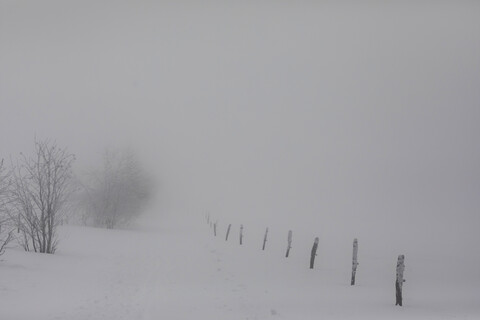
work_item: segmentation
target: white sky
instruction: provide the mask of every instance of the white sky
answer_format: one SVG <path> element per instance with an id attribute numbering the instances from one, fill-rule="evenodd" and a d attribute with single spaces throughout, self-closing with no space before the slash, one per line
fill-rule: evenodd
<path id="1" fill-rule="evenodd" d="M 475 1 L 415 2 L 391 1 L 387 4 L 376 1 L 358 3 L 265 1 L 257 2 L 231 1 L 65 1 L 61 0 L 31 1 L 0 0 L 0 158 L 31 150 L 34 136 L 54 139 L 77 154 L 79 167 L 97 161 L 101 150 L 108 145 L 133 146 L 161 181 L 163 211 L 211 212 L 222 217 L 248 216 L 267 222 L 271 218 L 337 226 L 348 221 L 361 224 L 365 233 L 379 228 L 411 235 L 428 230 L 461 248 L 465 243 L 478 243 L 480 175 L 480 3 Z"/>

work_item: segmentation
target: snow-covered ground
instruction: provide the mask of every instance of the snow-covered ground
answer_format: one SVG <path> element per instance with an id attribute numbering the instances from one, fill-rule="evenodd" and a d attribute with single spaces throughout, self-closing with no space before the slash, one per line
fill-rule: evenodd
<path id="1" fill-rule="evenodd" d="M 404 289 L 404 307 L 394 307 L 394 285 L 395 255 L 385 252 L 373 252 L 362 246 L 360 238 L 359 263 L 356 287 L 349 286 L 351 251 L 347 244 L 351 241 L 329 243 L 321 238 L 315 270 L 307 269 L 313 236 L 294 233 L 293 247 L 287 260 L 285 256 L 287 230 L 270 229 L 266 251 L 261 250 L 263 230 L 245 225 L 245 244 L 238 246 L 238 225 L 233 225 L 229 241 L 225 242 L 225 224 L 219 224 L 218 236 L 213 238 L 213 232 L 201 217 L 190 222 L 169 220 L 159 227 L 151 226 L 128 230 L 108 230 L 70 226 L 62 228 L 62 241 L 58 253 L 54 255 L 27 253 L 17 249 L 9 249 L 0 262 L 0 319 L 16 320 L 37 319 L 222 319 L 478 319 L 480 315 L 478 266 L 454 259 L 446 260 L 440 257 L 407 255 L 405 276 L 407 280 Z"/>
<path id="2" fill-rule="evenodd" d="M 131 145 L 159 181 L 158 211 L 163 214 L 208 209 L 219 219 L 217 238 L 200 213 L 190 220 L 166 217 L 157 223 L 145 222 L 130 230 L 107 230 L 70 226 L 62 227 L 59 249 L 55 255 L 40 255 L 11 247 L 0 259 L 0 320 L 174 319 L 480 319 L 480 196 L 480 107 L 480 14 L 480 1 L 234 1 L 0 0 L 0 159 L 13 157 L 30 149 L 33 137 L 51 139 L 76 154 L 77 175 L 100 160 L 105 146 Z M 397 255 L 405 253 L 404 307 L 395 307 L 394 280 Z M 357 285 L 350 287 L 352 240 L 359 239 Z M 320 238 L 315 270 L 308 269 L 310 249 L 316 236 Z M 290 258 L 284 258 L 289 228 L 294 232 Z M 237 245 L 240 222 L 245 225 L 245 245 Z M 266 251 L 260 250 L 266 226 L 270 229 Z M 230 242 L 223 240 L 228 223 L 233 223 Z"/>

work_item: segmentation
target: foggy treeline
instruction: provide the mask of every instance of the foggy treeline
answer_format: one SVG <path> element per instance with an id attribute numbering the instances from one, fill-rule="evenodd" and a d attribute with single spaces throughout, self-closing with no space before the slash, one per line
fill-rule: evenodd
<path id="1" fill-rule="evenodd" d="M 33 151 L 26 154 L 22 153 L 8 164 L 3 158 L 0 163 L 0 255 L 9 243 L 15 240 L 24 250 L 45 253 L 55 253 L 59 241 L 57 231 L 58 226 L 70 221 L 76 223 L 110 229 L 127 225 L 139 215 L 152 194 L 152 183 L 132 151 L 118 151 L 106 150 L 103 159 L 103 163 L 82 176 L 73 172 L 73 165 L 76 159 L 73 153 L 49 140 L 35 140 Z"/>
<path id="2" fill-rule="evenodd" d="M 141 211 L 147 200 L 151 197 L 152 188 L 152 183 L 134 155 L 131 151 L 119 151 L 105 150 L 103 158 L 103 162 L 101 166 L 88 173 L 81 185 L 77 200 L 78 210 L 80 213 L 80 218 L 83 224 L 111 229 L 120 226 L 124 226 L 130 223 Z"/>

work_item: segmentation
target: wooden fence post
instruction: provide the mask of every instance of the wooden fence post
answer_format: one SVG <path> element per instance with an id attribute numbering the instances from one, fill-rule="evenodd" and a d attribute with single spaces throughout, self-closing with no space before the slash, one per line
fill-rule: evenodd
<path id="1" fill-rule="evenodd" d="M 286 256 L 287 257 L 289 256 L 289 252 L 291 248 L 292 238 L 292 230 L 289 230 L 288 235 L 288 243 L 287 247 Z"/>
<path id="2" fill-rule="evenodd" d="M 227 229 L 226 236 L 226 237 L 225 241 L 228 241 L 228 237 L 230 232 L 231 226 L 231 224 L 229 224 Z"/>
<path id="3" fill-rule="evenodd" d="M 213 226 L 214 232 L 214 236 L 216 237 L 217 223 L 217 221 L 216 221 Z"/>
<path id="4" fill-rule="evenodd" d="M 310 265 L 310 269 L 313 269 L 314 265 L 315 257 L 317 255 L 317 251 L 319 240 L 319 239 L 317 236 L 314 241 L 314 242 L 311 253 Z"/>
<path id="5" fill-rule="evenodd" d="M 353 251 L 352 264 L 352 268 L 351 285 L 353 286 L 355 283 L 356 272 L 358 264 L 357 256 L 358 252 L 358 240 L 355 238 L 353 242 Z"/>
<path id="6" fill-rule="evenodd" d="M 396 290 L 396 305 L 402 306 L 403 302 L 402 291 L 403 293 L 403 283 L 405 282 L 404 275 L 403 275 L 405 267 L 404 262 L 404 255 L 399 255 L 397 260 L 396 273 L 396 280 L 395 284 Z"/>
<path id="7" fill-rule="evenodd" d="M 242 245 L 243 241 L 243 223 L 240 227 L 240 245 Z"/>
<path id="8" fill-rule="evenodd" d="M 268 228 L 267 226 L 264 237 L 262 250 L 265 250 L 266 243 L 267 241 Z"/>

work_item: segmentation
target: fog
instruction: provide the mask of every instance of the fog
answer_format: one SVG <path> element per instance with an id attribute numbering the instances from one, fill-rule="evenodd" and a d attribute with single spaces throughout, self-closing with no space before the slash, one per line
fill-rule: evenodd
<path id="1" fill-rule="evenodd" d="M 104 147 L 132 147 L 159 182 L 157 206 L 149 211 L 154 216 L 211 214 L 224 222 L 257 222 L 261 227 L 275 222 L 284 227 L 311 230 L 340 229 L 352 231 L 352 235 L 372 234 L 381 239 L 407 237 L 429 246 L 439 242 L 449 250 L 464 255 L 479 242 L 480 208 L 480 34 L 479 3 L 474 1 L 436 2 L 373 1 L 358 3 L 326 1 L 279 2 L 191 1 L 25 1 L 1 0 L 0 11 L 0 157 L 6 158 L 32 149 L 34 137 L 53 139 L 77 155 L 76 168 L 80 171 L 97 162 Z"/>

